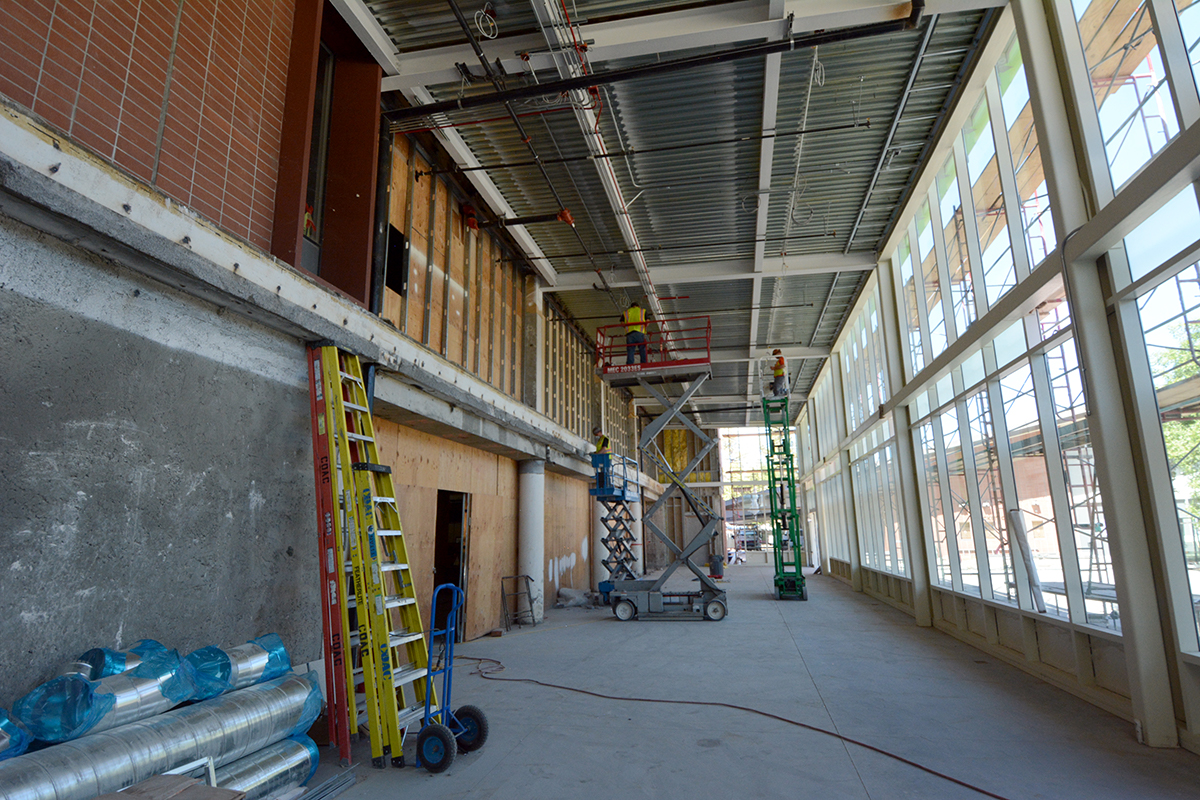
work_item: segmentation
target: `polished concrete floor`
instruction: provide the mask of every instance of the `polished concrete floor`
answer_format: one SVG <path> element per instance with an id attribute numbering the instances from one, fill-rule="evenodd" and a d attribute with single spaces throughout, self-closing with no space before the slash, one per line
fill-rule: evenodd
<path id="1" fill-rule="evenodd" d="M 356 769 L 360 781 L 342 796 L 349 800 L 412 798 L 545 798 L 586 800 L 744 798 L 1030 798 L 1082 798 L 1200 798 L 1200 757 L 1184 750 L 1156 750 L 1136 744 L 1132 725 L 938 632 L 916 627 L 908 616 L 826 577 L 811 578 L 808 603 L 770 600 L 771 569 L 744 565 L 731 568 L 726 578 L 731 610 L 723 622 L 616 621 L 608 609 L 550 609 L 546 624 L 458 646 L 459 655 L 500 660 L 506 668 L 494 677 L 531 679 L 613 696 L 730 704 L 763 711 L 860 741 L 984 790 L 988 795 L 841 739 L 749 712 L 720 707 L 607 699 L 529 683 L 485 680 L 464 660 L 456 673 L 454 704 L 473 703 L 488 713 L 491 736 L 482 751 L 460 755 L 447 772 L 436 776 L 416 768 L 373 770 L 366 756 Z M 327 757 L 310 787 L 338 771 Z"/>

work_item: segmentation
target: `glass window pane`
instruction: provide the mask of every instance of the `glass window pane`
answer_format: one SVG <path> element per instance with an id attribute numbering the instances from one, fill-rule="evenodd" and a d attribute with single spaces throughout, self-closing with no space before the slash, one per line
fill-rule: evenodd
<path id="1" fill-rule="evenodd" d="M 1200 4 L 1193 0 L 1175 0 L 1176 9 L 1183 33 L 1185 45 L 1188 51 L 1193 73 L 1198 83 L 1200 83 Z"/>
<path id="2" fill-rule="evenodd" d="M 926 303 L 926 324 L 929 334 L 931 349 L 928 359 L 934 358 L 946 349 L 947 343 L 946 325 L 942 303 L 942 295 L 934 245 L 933 233 L 929 203 L 925 201 L 918 212 L 916 220 L 918 255 L 921 261 L 921 271 Z"/>
<path id="3" fill-rule="evenodd" d="M 946 587 L 952 587 L 952 574 L 948 547 L 946 523 L 942 501 L 942 494 L 936 450 L 937 443 L 932 424 L 927 423 L 919 428 L 919 443 L 923 467 L 922 477 L 926 487 L 926 510 L 935 558 L 936 573 L 933 579 L 939 584 Z"/>
<path id="4" fill-rule="evenodd" d="M 950 494 L 948 499 L 951 509 L 949 520 L 954 527 L 954 536 L 959 556 L 962 589 L 965 593 L 980 595 L 980 582 L 963 449 L 957 409 L 953 406 L 941 414 L 941 422 L 946 455 L 948 481 Z"/>
<path id="5" fill-rule="evenodd" d="M 1038 306 L 1035 310 L 1042 342 L 1048 339 L 1071 323 L 1069 305 L 1066 300 L 1065 288 L 1060 288 L 1057 292 Z"/>
<path id="6" fill-rule="evenodd" d="M 1083 589 L 1087 622 L 1120 630 L 1120 620 L 1113 569 L 1103 514 L 1103 501 L 1096 473 L 1094 452 L 1091 445 L 1082 380 L 1073 339 L 1045 354 L 1050 376 L 1056 427 L 1062 458 L 1073 533 Z"/>
<path id="7" fill-rule="evenodd" d="M 1025 353 L 1028 348 L 1026 340 L 1023 320 L 1018 320 L 1003 331 L 995 338 L 993 343 L 997 367 L 1003 367 Z"/>
<path id="8" fill-rule="evenodd" d="M 1008 49 L 997 66 L 997 73 L 1002 101 L 1002 110 L 1008 135 L 1008 142 L 1017 179 L 1017 189 L 1021 204 L 1021 221 L 1029 254 L 1031 267 L 1036 267 L 1056 245 L 1052 216 L 1023 62 L 1015 35 Z"/>
<path id="9" fill-rule="evenodd" d="M 1200 208 L 1198 208 L 1195 188 L 1189 185 L 1131 232 L 1124 241 L 1132 276 L 1135 281 L 1195 242 L 1200 232 Z"/>
<path id="10" fill-rule="evenodd" d="M 1167 282 L 1140 298 L 1138 302 L 1157 397 L 1167 460 L 1169 468 L 1192 598 L 1200 596 L 1200 423 L 1200 342 L 1200 270 L 1193 264 Z"/>
<path id="11" fill-rule="evenodd" d="M 966 405 L 975 465 L 975 478 L 981 505 L 983 529 L 987 550 L 986 558 L 988 563 L 994 599 L 1016 603 L 1016 582 L 1005 514 L 1005 506 L 1001 484 L 997 449 L 988 396 L 985 390 L 966 398 Z"/>
<path id="12" fill-rule="evenodd" d="M 969 178 L 972 188 L 972 199 L 979 237 L 985 293 L 989 307 L 1017 282 L 1008 230 L 1008 225 L 986 96 L 977 105 L 963 132 Z"/>
<path id="13" fill-rule="evenodd" d="M 918 288 L 912 265 L 912 248 L 908 243 L 908 235 L 900 240 L 900 246 L 896 251 L 896 259 L 900 266 L 900 281 L 904 290 L 905 323 L 908 336 L 908 358 L 912 364 L 912 374 L 916 375 L 925 368 L 925 355 L 920 336 L 920 302 L 917 298 Z"/>
<path id="14" fill-rule="evenodd" d="M 1069 617 L 1061 553 L 1055 520 L 1044 441 L 1041 431 L 1032 375 L 1029 365 L 1025 363 L 1019 369 L 999 379 L 1004 417 L 1007 428 L 1015 480 L 1015 490 L 1036 575 L 1042 587 L 1043 597 L 1048 612 L 1063 617 Z"/>
<path id="15" fill-rule="evenodd" d="M 1123 0 L 1073 0 L 1114 188 L 1119 188 L 1176 134 L 1179 129 L 1149 10 L 1145 2 L 1135 4 Z"/>
<path id="16" fill-rule="evenodd" d="M 946 162 L 936 180 L 950 282 L 951 299 L 957 334 L 961 336 L 975 319 L 975 304 L 968 250 L 967 237 L 954 160 L 952 155 Z"/>

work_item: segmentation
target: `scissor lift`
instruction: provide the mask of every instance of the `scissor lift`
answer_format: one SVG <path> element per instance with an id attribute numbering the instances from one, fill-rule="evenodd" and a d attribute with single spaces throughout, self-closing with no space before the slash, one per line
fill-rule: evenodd
<path id="1" fill-rule="evenodd" d="M 767 444 L 768 488 L 771 506 L 771 521 L 773 533 L 774 579 L 774 593 L 776 599 L 808 600 L 807 589 L 801 566 L 803 543 L 796 500 L 788 397 L 772 397 L 764 392 L 762 403 Z"/>
<path id="2" fill-rule="evenodd" d="M 711 326 L 707 316 L 647 323 L 647 362 L 616 364 L 625 349 L 625 325 L 604 326 L 597 333 L 597 373 L 615 386 L 640 385 L 667 410 L 644 428 L 638 446 L 646 464 L 655 464 L 670 484 L 644 516 L 643 523 L 676 556 L 657 579 L 629 578 L 611 581 L 610 601 L 617 619 L 627 621 L 644 616 L 671 619 L 723 619 L 727 612 L 727 596 L 704 569 L 691 561 L 691 556 L 707 546 L 719 524 L 720 516 L 688 488 L 685 481 L 717 443 L 681 411 L 709 377 Z M 694 432 L 702 446 L 690 463 L 678 473 L 657 447 L 656 439 L 664 428 L 677 419 Z M 680 494 L 701 523 L 701 529 L 682 547 L 676 544 L 653 519 L 675 494 Z M 692 591 L 664 591 L 665 583 L 682 565 L 697 576 L 700 586 Z M 656 388 L 666 384 L 683 384 L 683 394 L 673 402 Z"/>
<path id="3" fill-rule="evenodd" d="M 631 525 L 634 520 L 629 504 L 640 500 L 640 488 L 636 479 L 637 467 L 634 459 L 612 453 L 594 453 L 591 458 L 595 470 L 596 486 L 589 491 L 605 509 L 601 520 L 606 532 L 601 541 L 609 553 L 603 562 L 609 573 L 609 581 L 635 579 L 634 567 L 637 558 L 634 552 L 635 540 Z"/>

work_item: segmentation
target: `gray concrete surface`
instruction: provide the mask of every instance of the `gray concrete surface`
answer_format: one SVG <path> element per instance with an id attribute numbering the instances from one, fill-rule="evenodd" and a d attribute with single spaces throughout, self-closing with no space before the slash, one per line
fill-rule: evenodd
<path id="1" fill-rule="evenodd" d="M 185 653 L 204 644 L 234 645 L 270 631 L 280 632 L 297 662 L 321 657 L 309 408 L 303 345 L 299 341 L 230 315 L 217 315 L 209 304 L 109 264 L 0 216 L 0 586 L 0 708 L 6 706 L 91 646 L 128 647 L 141 638 L 155 638 Z"/>
<path id="2" fill-rule="evenodd" d="M 809 603 L 770 600 L 771 569 L 738 565 L 729 569 L 730 614 L 724 622 L 617 622 L 607 609 L 550 609 L 544 626 L 460 645 L 460 655 L 498 659 L 507 667 L 498 677 L 535 679 L 612 695 L 724 702 L 766 711 L 855 738 L 1010 799 L 1196 798 L 1200 793 L 1200 757 L 1184 750 L 1155 750 L 1137 744 L 1130 724 L 936 631 L 917 628 L 910 617 L 824 576 L 811 579 Z M 721 708 L 608 700 L 526 683 L 483 680 L 465 660 L 457 674 L 454 704 L 475 703 L 488 713 L 492 736 L 480 752 L 460 756 L 446 774 L 431 775 L 419 769 L 373 770 L 367 757 L 357 768 L 359 783 L 342 796 L 348 800 L 407 798 L 510 798 L 694 800 L 698 798 L 978 798 L 988 796 L 838 739 L 742 711 Z M 327 757 L 312 785 L 339 771 Z"/>

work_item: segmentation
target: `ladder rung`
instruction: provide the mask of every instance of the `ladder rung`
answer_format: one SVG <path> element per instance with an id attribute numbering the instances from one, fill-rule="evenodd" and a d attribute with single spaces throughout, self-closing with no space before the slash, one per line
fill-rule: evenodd
<path id="1" fill-rule="evenodd" d="M 379 496 L 375 496 L 373 501 L 377 504 L 389 503 L 395 506 L 396 502 L 395 497 Z"/>
<path id="2" fill-rule="evenodd" d="M 426 676 L 429 672 L 427 668 L 414 668 L 393 674 L 393 685 L 398 688 L 412 683 Z"/>
<path id="3" fill-rule="evenodd" d="M 340 377 L 344 380 L 349 380 L 358 384 L 361 385 L 362 383 L 361 379 L 357 377 L 343 371 L 339 371 Z"/>
<path id="4" fill-rule="evenodd" d="M 375 442 L 374 438 L 365 435 L 352 432 L 347 432 L 346 435 L 347 439 L 351 441 L 356 441 Z"/>
<path id="5" fill-rule="evenodd" d="M 370 413 L 370 411 L 367 407 L 348 401 L 343 401 L 344 407 L 352 410 L 357 411 L 364 413 Z"/>
<path id="6" fill-rule="evenodd" d="M 416 603 L 415 598 L 408 598 L 396 595 L 389 595 L 385 597 L 384 606 L 389 609 L 398 608 Z"/>
<path id="7" fill-rule="evenodd" d="M 381 572 L 401 571 L 409 568 L 409 564 L 388 561 L 384 561 L 379 564 Z M 353 565 L 351 561 L 346 561 L 343 566 L 346 572 L 353 572 Z M 348 596 L 352 598 L 353 594 Z"/>
<path id="8" fill-rule="evenodd" d="M 377 529 L 375 533 L 379 536 L 402 536 L 403 534 L 402 530 L 396 529 Z"/>
<path id="9" fill-rule="evenodd" d="M 400 632 L 393 632 L 389 634 L 389 639 L 388 643 L 390 648 L 395 648 L 423 638 L 423 632 L 410 633 L 406 631 Z"/>
<path id="10" fill-rule="evenodd" d="M 408 727 L 413 722 L 423 717 L 424 713 L 424 702 L 418 704 L 404 709 L 399 712 L 399 727 Z M 435 705 L 431 704 L 430 709 L 431 715 L 437 713 L 440 709 Z"/>

